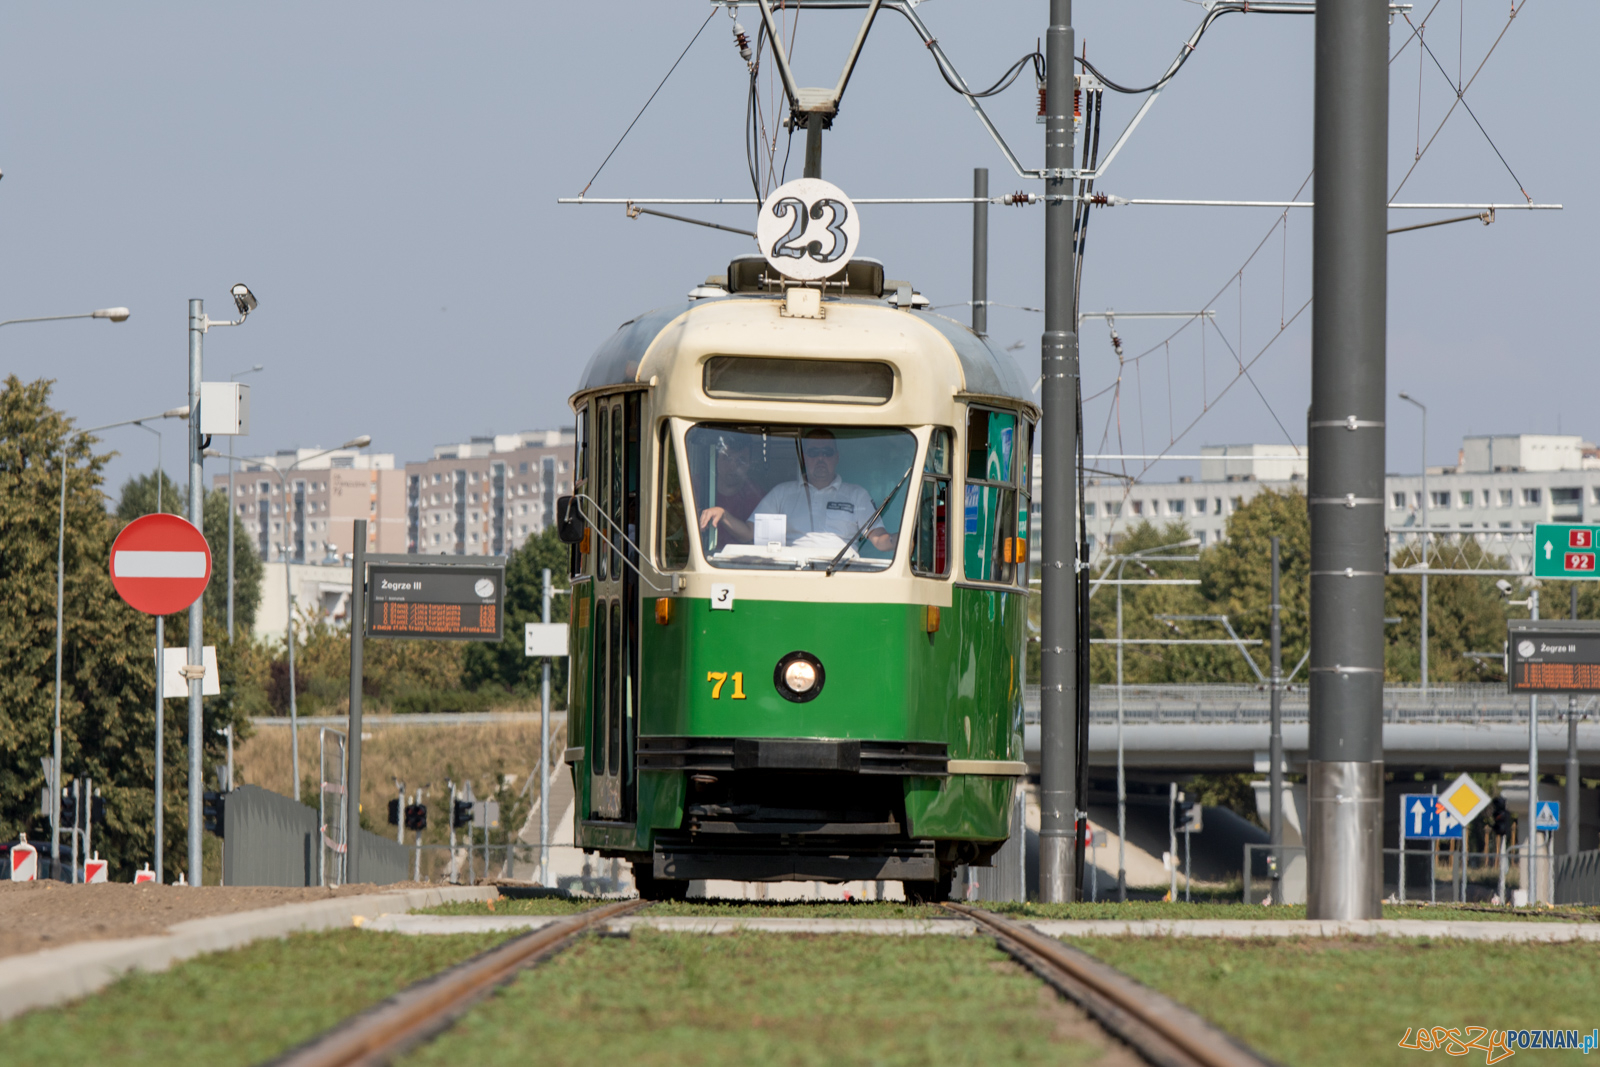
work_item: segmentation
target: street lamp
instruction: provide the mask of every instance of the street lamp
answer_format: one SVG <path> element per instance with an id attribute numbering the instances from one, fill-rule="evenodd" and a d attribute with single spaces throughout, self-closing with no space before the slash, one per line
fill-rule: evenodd
<path id="1" fill-rule="evenodd" d="M 229 435 L 228 532 L 227 561 L 227 609 L 226 618 L 228 639 L 231 645 L 234 639 L 234 557 L 235 495 L 234 476 L 235 468 L 233 462 L 234 435 Z M 236 381 L 240 378 L 264 370 L 263 365 L 257 364 L 246 370 L 229 375 L 229 381 Z"/>
<path id="2" fill-rule="evenodd" d="M 63 439 L 60 505 L 58 519 L 58 562 L 56 612 L 56 653 L 54 695 L 53 761 L 50 814 L 52 825 L 51 870 L 56 875 L 59 859 L 60 802 L 60 786 L 62 759 L 61 709 L 64 603 L 64 530 L 67 470 L 67 440 Z M 104 430 L 168 418 L 186 418 L 189 413 L 189 406 L 171 408 L 157 415 L 121 421 L 80 430 L 68 437 L 79 437 Z M 159 870 L 160 858 L 161 764 L 162 754 L 159 739 L 161 710 L 158 702 L 157 710 L 156 791 L 156 860 Z M 163 625 L 161 618 L 157 617 L 156 627 Z"/>
<path id="3" fill-rule="evenodd" d="M 1125 842 L 1126 838 L 1126 789 L 1124 735 L 1123 674 L 1124 651 L 1123 634 L 1123 570 L 1129 562 L 1138 562 L 1143 566 L 1146 560 L 1151 562 L 1183 560 L 1184 557 L 1164 557 L 1154 554 L 1200 545 L 1197 537 L 1182 541 L 1143 549 L 1121 556 L 1117 573 L 1116 642 L 1117 670 L 1116 761 L 1118 837 L 1118 868 L 1117 881 L 1119 902 L 1126 902 Z"/>
<path id="4" fill-rule="evenodd" d="M 1419 407 L 1422 415 L 1421 454 L 1422 502 L 1422 548 L 1420 604 L 1420 626 L 1421 630 L 1420 663 L 1421 693 L 1426 700 L 1429 679 L 1428 662 L 1429 631 L 1428 624 L 1428 570 L 1430 561 L 1429 548 L 1429 506 L 1431 501 L 1427 481 L 1426 444 L 1427 406 L 1403 391 L 1398 394 L 1399 398 Z"/>
<path id="5" fill-rule="evenodd" d="M 189 299 L 188 361 L 190 414 L 189 423 L 189 520 L 197 529 L 204 530 L 203 507 L 204 495 L 202 454 L 210 440 L 202 431 L 203 414 L 201 401 L 204 339 L 210 328 L 240 326 L 257 306 L 257 300 L 245 284 L 237 284 L 229 290 L 239 314 L 238 320 L 211 320 L 204 312 L 202 299 Z M 202 678 L 189 678 L 188 691 L 189 757 L 188 774 L 188 885 L 200 885 L 202 881 L 203 713 Z M 198 598 L 189 608 L 189 642 L 187 664 L 192 667 L 203 665 L 203 602 Z"/>
<path id="6" fill-rule="evenodd" d="M 291 736 L 291 758 L 294 795 L 297 801 L 301 798 L 301 784 L 298 753 L 298 726 L 293 633 L 293 598 L 291 574 L 292 561 L 289 552 L 289 518 L 287 484 L 287 473 L 299 468 L 302 464 L 340 450 L 365 448 L 371 441 L 370 435 L 363 434 L 333 448 L 325 449 L 300 458 L 280 470 L 276 465 L 266 466 L 279 479 L 281 496 L 284 502 L 284 527 L 281 548 L 285 570 L 286 612 L 286 639 Z M 233 459 L 211 450 L 206 450 L 205 456 Z"/>
<path id="7" fill-rule="evenodd" d="M 103 319 L 115 322 L 122 322 L 129 318 L 130 312 L 126 307 L 102 308 L 89 313 L 66 315 L 22 318 L 0 321 L 0 326 L 28 323 L 71 320 L 76 319 Z"/>

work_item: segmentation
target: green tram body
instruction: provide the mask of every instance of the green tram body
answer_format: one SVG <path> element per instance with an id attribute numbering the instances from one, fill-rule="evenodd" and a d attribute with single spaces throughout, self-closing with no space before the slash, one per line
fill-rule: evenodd
<path id="1" fill-rule="evenodd" d="M 1036 409 L 1012 360 L 953 319 L 883 299 L 882 270 L 870 261 L 852 262 L 841 295 L 826 294 L 820 317 L 791 317 L 783 294 L 737 283 L 754 272 L 736 259 L 726 284 L 629 321 L 591 358 L 571 403 L 579 418 L 572 521 L 563 524 L 573 543 L 568 762 L 574 777 L 577 845 L 630 862 L 644 896 L 680 896 L 690 879 L 785 880 L 901 879 L 913 897 L 941 896 L 957 863 L 985 862 L 1010 834 L 1014 792 L 1022 779 L 1029 465 Z M 821 563 L 764 558 L 813 550 L 734 545 L 724 530 L 713 541 L 697 522 L 733 447 L 798 486 L 799 433 L 819 427 L 836 434 L 840 478 L 864 484 L 876 505 L 893 494 L 878 524 L 898 537 L 888 550 L 863 541 L 857 558 L 829 576 Z M 801 652 L 820 664 L 821 684 L 808 699 L 781 690 L 779 662 Z"/>

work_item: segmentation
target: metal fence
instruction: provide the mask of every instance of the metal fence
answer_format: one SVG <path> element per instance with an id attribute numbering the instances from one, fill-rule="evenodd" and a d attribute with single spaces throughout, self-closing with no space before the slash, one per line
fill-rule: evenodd
<path id="1" fill-rule="evenodd" d="M 1553 866 L 1553 902 L 1559 904 L 1600 904 L 1600 850 L 1592 850 L 1555 858 Z"/>
<path id="2" fill-rule="evenodd" d="M 256 786 L 244 785 L 224 795 L 223 880 L 225 885 L 312 886 L 321 882 L 317 855 L 321 834 L 318 811 L 291 799 Z M 396 842 L 360 829 L 351 844 L 357 850 L 358 876 L 363 883 L 390 884 L 410 877 L 410 853 Z"/>
<path id="3" fill-rule="evenodd" d="M 1244 684 L 1207 685 L 1125 685 L 1122 690 L 1123 719 L 1126 724 L 1174 723 L 1199 724 L 1268 723 L 1270 694 L 1265 686 Z M 1503 684 L 1467 684 L 1435 687 L 1395 686 L 1384 688 L 1383 711 L 1385 722 L 1423 723 L 1478 722 L 1527 723 L 1529 702 L 1526 695 L 1512 696 Z M 1096 685 L 1089 687 L 1092 722 L 1115 723 L 1118 701 L 1116 685 Z M 1308 694 L 1303 686 L 1294 686 L 1283 693 L 1282 710 L 1284 722 L 1305 722 L 1308 717 Z M 1038 686 L 1026 686 L 1023 693 L 1026 722 L 1038 723 L 1040 700 Z M 1600 699 L 1591 695 L 1580 706 L 1580 711 L 1593 711 Z"/>
<path id="4" fill-rule="evenodd" d="M 995 902 L 1023 902 L 1027 901 L 1026 848 L 1027 835 L 1025 790 L 1017 788 L 1011 818 L 1011 835 L 986 867 L 963 865 L 957 880 L 956 895 L 970 901 Z"/>

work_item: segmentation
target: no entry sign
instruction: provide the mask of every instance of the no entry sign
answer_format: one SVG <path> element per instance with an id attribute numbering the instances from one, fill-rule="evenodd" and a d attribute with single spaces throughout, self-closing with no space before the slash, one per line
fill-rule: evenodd
<path id="1" fill-rule="evenodd" d="M 152 615 L 168 615 L 184 610 L 202 595 L 211 575 L 211 555 L 204 537 L 198 529 L 178 515 L 159 513 L 142 517 L 128 524 L 115 539 L 111 550 L 110 571 L 114 586 L 122 599 L 138 611 Z"/>

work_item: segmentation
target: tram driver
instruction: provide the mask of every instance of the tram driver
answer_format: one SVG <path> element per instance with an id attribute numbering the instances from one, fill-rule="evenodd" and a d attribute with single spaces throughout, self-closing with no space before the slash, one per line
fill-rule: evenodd
<path id="1" fill-rule="evenodd" d="M 839 538 L 841 543 L 852 543 L 861 531 L 861 526 L 875 515 L 877 507 L 867 489 L 843 480 L 838 473 L 838 443 L 832 431 L 818 428 L 805 431 L 801 440 L 802 468 L 801 477 L 775 485 L 756 505 L 744 519 L 721 505 L 703 509 L 698 522 L 702 531 L 713 524 L 746 544 L 754 541 L 754 520 L 757 515 L 780 514 L 786 517 L 786 532 L 789 544 L 809 534 L 827 534 Z M 881 551 L 893 551 L 898 537 L 879 524 L 866 534 L 866 540 Z"/>

